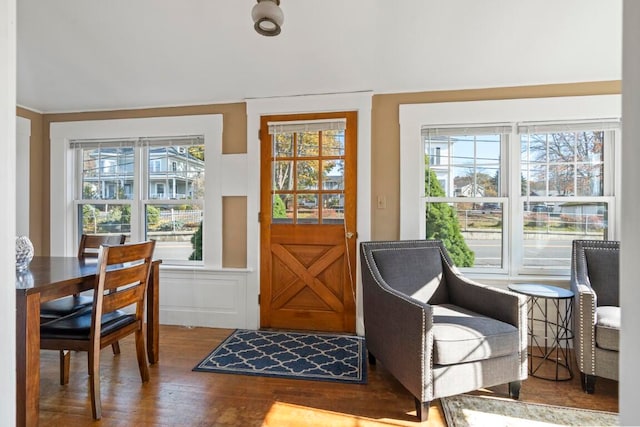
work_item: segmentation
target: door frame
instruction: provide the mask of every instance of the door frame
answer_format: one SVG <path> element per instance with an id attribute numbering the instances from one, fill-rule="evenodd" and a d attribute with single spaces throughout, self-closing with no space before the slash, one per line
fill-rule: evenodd
<path id="1" fill-rule="evenodd" d="M 324 95 L 316 95 L 270 98 L 247 100 L 247 154 L 248 188 L 247 211 L 248 218 L 247 231 L 247 265 L 250 270 L 247 286 L 246 307 L 247 319 L 246 328 L 258 329 L 260 324 L 260 308 L 258 304 L 258 297 L 260 289 L 260 226 L 258 219 L 260 208 L 260 117 L 266 115 L 275 115 L 300 114 L 337 111 L 356 111 L 358 116 L 357 181 L 357 215 L 358 233 L 356 247 L 360 247 L 358 242 L 371 240 L 371 122 L 372 92 L 364 92 Z M 362 289 L 358 253 L 356 264 L 356 334 L 364 335 L 364 326 L 362 314 Z"/>

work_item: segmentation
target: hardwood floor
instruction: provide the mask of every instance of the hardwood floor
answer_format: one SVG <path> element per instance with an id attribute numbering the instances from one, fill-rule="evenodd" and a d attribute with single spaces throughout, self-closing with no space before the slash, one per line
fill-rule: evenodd
<path id="1" fill-rule="evenodd" d="M 381 426 L 418 426 L 412 396 L 379 365 L 369 369 L 368 385 L 358 385 L 196 372 L 190 370 L 233 331 L 228 329 L 190 328 L 175 326 L 161 326 L 159 363 L 150 367 L 151 381 L 143 385 L 140 380 L 133 341 L 130 337 L 121 342 L 121 354 L 114 357 L 109 349 L 103 350 L 101 367 L 103 419 L 99 422 L 92 421 L 87 378 L 87 358 L 85 353 L 72 353 L 70 383 L 65 386 L 59 386 L 58 353 L 51 351 L 42 351 L 41 371 L 40 420 L 41 426 L 192 426 L 341 426 L 358 427 Z M 598 379 L 595 395 L 584 395 L 577 380 L 558 382 L 530 378 L 522 385 L 521 400 L 532 402 L 618 412 L 618 382 Z M 439 402 L 435 401 L 430 408 L 428 426 L 446 426 Z M 479 392 L 507 395 L 506 385 Z"/>

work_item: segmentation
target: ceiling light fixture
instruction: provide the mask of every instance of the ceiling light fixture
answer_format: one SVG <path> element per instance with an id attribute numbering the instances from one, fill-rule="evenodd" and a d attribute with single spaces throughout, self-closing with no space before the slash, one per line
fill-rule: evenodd
<path id="1" fill-rule="evenodd" d="M 255 30 L 260 34 L 266 36 L 275 36 L 280 34 L 282 25 L 284 20 L 284 16 L 282 11 L 279 6 L 280 4 L 280 0 L 257 0 L 257 4 L 253 8 L 251 12 Z"/>

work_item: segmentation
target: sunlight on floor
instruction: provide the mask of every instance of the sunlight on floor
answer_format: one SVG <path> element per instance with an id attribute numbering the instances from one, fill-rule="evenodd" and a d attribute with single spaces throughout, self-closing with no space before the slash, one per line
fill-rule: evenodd
<path id="1" fill-rule="evenodd" d="M 335 427 L 358 427 L 381 426 L 397 426 L 416 425 L 416 423 L 389 419 L 371 419 L 350 414 L 346 414 L 282 402 L 275 402 L 267 414 L 264 421 L 264 426 L 281 426 L 285 425 L 308 426 L 314 426 L 323 425 Z"/>

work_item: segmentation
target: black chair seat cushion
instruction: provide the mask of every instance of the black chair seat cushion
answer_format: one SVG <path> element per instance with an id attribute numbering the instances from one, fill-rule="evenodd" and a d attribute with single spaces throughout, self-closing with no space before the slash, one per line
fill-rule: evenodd
<path id="1" fill-rule="evenodd" d="M 91 324 L 92 310 L 87 310 L 75 315 L 58 319 L 42 324 L 40 328 L 41 334 L 41 339 L 67 339 L 88 340 L 91 328 Z M 102 320 L 101 335 L 103 336 L 130 324 L 135 323 L 135 315 L 118 310 L 102 316 Z"/>
<path id="2" fill-rule="evenodd" d="M 69 296 L 41 303 L 40 310 L 40 318 L 52 319 L 68 315 L 90 306 L 93 304 L 93 297 L 89 296 L 77 295 L 79 296 Z"/>

